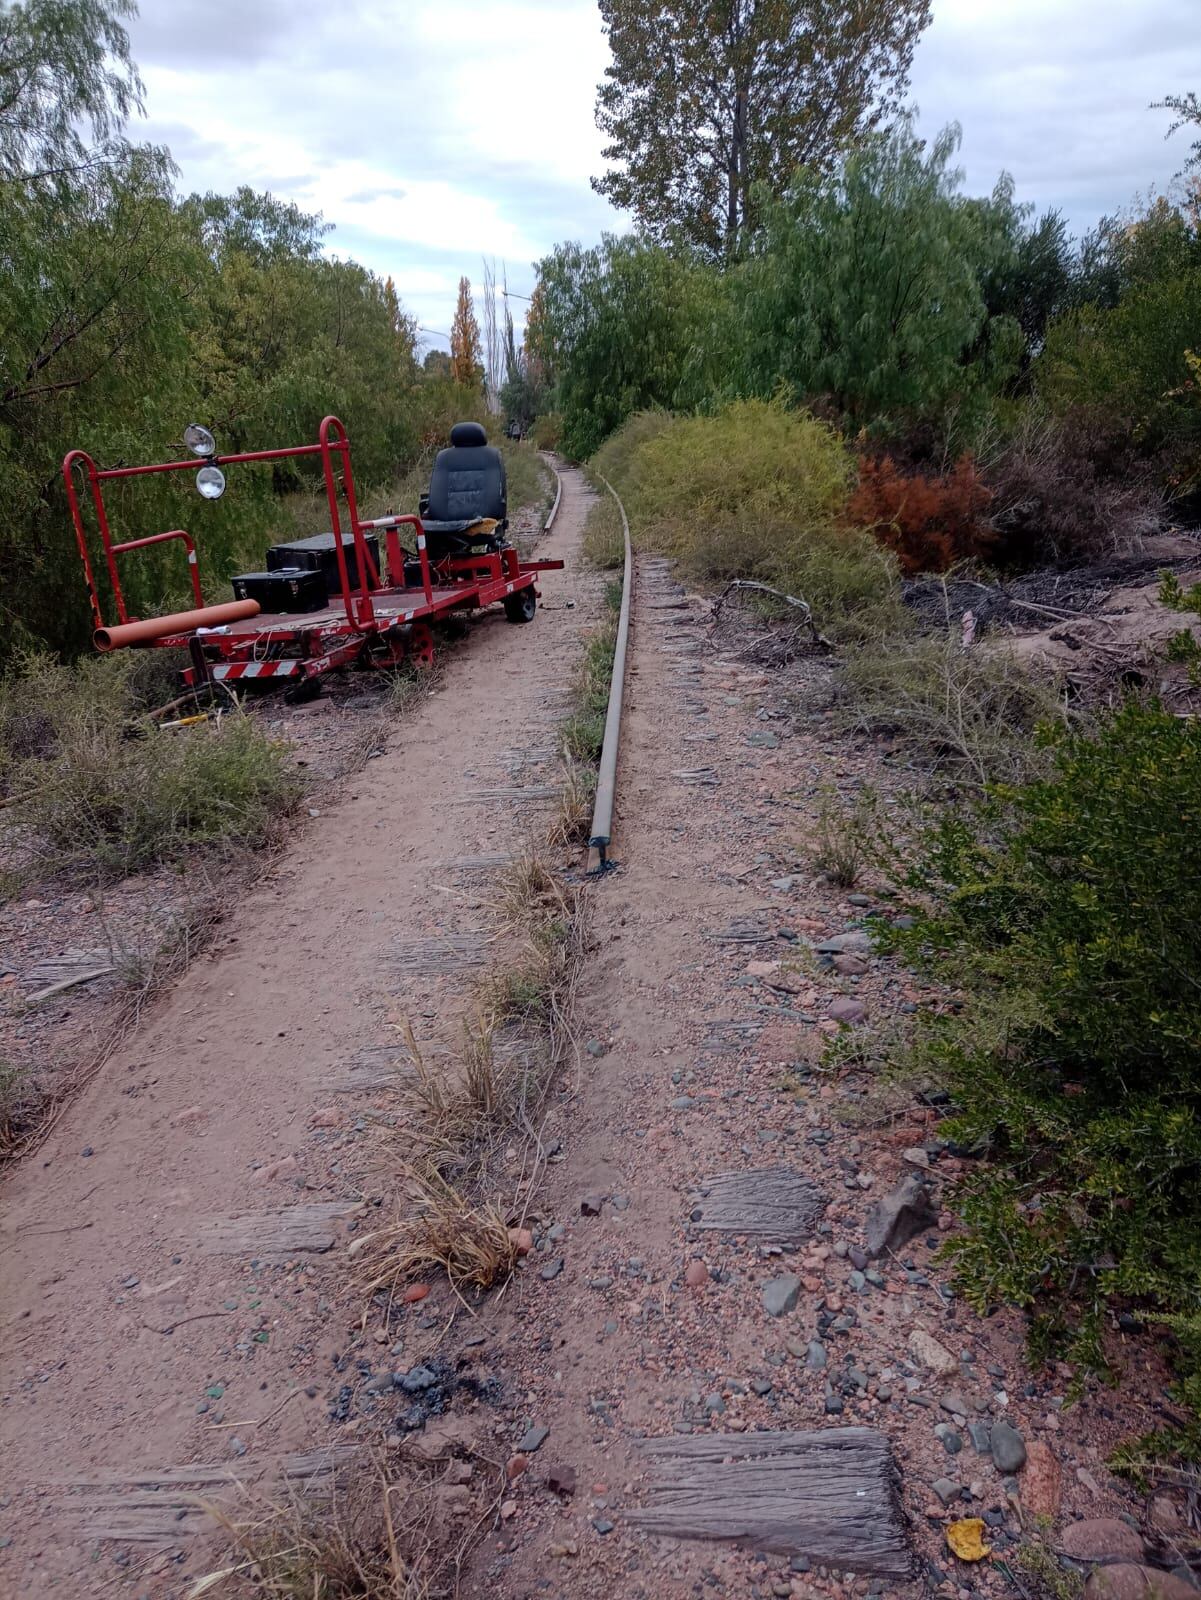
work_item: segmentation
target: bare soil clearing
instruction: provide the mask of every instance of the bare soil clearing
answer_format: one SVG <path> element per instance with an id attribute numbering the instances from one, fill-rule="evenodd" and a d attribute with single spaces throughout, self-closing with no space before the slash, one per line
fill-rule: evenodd
<path id="1" fill-rule="evenodd" d="M 496 935 L 485 883 L 469 859 L 511 855 L 543 820 L 557 781 L 556 725 L 583 634 L 599 609 L 600 580 L 580 575 L 575 558 L 589 495 L 569 472 L 569 494 L 544 553 L 567 558 L 569 570 L 545 575 L 543 612 L 529 628 L 490 618 L 470 647 L 451 655 L 434 694 L 409 713 L 387 751 L 346 784 L 337 804 L 323 803 L 273 870 L 239 896 L 217 942 L 157 1004 L 63 1117 L 42 1149 L 5 1179 L 0 1387 L 5 1447 L 0 1593 L 24 1600 L 47 1595 L 181 1595 L 211 1542 L 181 1537 L 204 1523 L 192 1495 L 287 1464 L 303 1476 L 305 1453 L 325 1446 L 363 1372 L 344 1355 L 363 1306 L 348 1292 L 345 1243 L 383 1187 L 368 1158 L 373 1127 L 391 1119 L 387 1092 L 405 1055 L 389 1018 L 405 1013 L 424 1042 L 460 1015 L 470 979 L 489 958 Z"/>
<path id="2" fill-rule="evenodd" d="M 311 1488 L 382 1436 L 394 1463 L 425 1462 L 435 1512 L 464 1550 L 484 1530 L 458 1592 L 507 1600 L 657 1600 L 705 1593 L 762 1597 L 1038 1593 L 1020 1565 L 1023 1543 L 1038 1526 L 1087 1573 L 1095 1560 L 1150 1554 L 1168 1566 L 1183 1508 L 1162 1494 L 1148 1505 L 1105 1467 L 1112 1446 L 1163 1421 L 1165 1374 L 1147 1338 L 1129 1339 L 1119 1394 L 1092 1386 L 1073 1404 L 1071 1369 L 1026 1370 L 1020 1319 L 1004 1311 L 982 1322 L 955 1297 L 933 1253 L 956 1222 L 942 1202 L 964 1163 L 939 1140 L 937 1109 L 881 1089 L 866 1054 L 828 1063 L 825 1046 L 947 999 L 872 951 L 870 925 L 896 908 L 872 876 L 846 891 L 818 877 L 807 850 L 831 787 L 851 803 L 869 783 L 889 806 L 912 779 L 884 740 L 846 739 L 827 718 L 832 665 L 812 656 L 768 672 L 740 656 L 737 630 L 708 634 L 706 604 L 683 593 L 667 563 L 641 557 L 615 840 L 620 869 L 591 892 L 592 949 L 581 998 L 581 1069 L 553 1096 L 543 1141 L 551 1166 L 528 1217 L 535 1248 L 507 1290 L 468 1308 L 443 1281 L 409 1305 L 364 1305 L 347 1288 L 346 1246 L 388 1184 L 372 1155 L 396 1142 L 397 1035 L 387 1018 L 407 1013 L 430 1064 L 452 1047 L 471 977 L 498 957 L 487 877 L 546 811 L 555 780 L 553 727 L 603 580 L 548 574 L 547 612 L 530 632 L 502 627 L 450 661 L 445 686 L 236 912 L 220 948 L 192 969 L 8 1189 L 3 1404 L 13 1494 L 0 1519 L 14 1596 L 129 1594 L 176 1600 L 215 1553 L 194 1497 L 277 1472 Z M 914 1236 L 876 1250 L 880 1203 L 909 1177 L 934 1205 Z M 971 1566 L 947 1550 L 946 1525 L 979 1516 L 994 1558 Z M 587 497 L 572 473 L 550 554 L 574 552 Z"/>
<path id="3" fill-rule="evenodd" d="M 829 702 L 830 664 L 813 657 L 771 674 L 708 642 L 705 603 L 688 599 L 664 563 L 639 558 L 633 677 L 623 742 L 615 875 L 596 888 L 591 924 L 595 945 L 580 1004 L 589 1053 L 579 1092 L 561 1120 L 566 1162 L 552 1171 L 532 1268 L 498 1315 L 489 1357 L 525 1404 L 513 1424 L 550 1430 L 513 1485 L 507 1516 L 481 1546 L 466 1593 L 521 1600 L 540 1595 L 646 1600 L 704 1594 L 767 1596 L 1039 1593 L 1021 1566 L 1023 1540 L 1045 1525 L 1053 1547 L 1073 1527 L 1094 1558 L 1104 1556 L 1092 1520 L 1118 1517 L 1134 1547 L 1165 1553 L 1162 1525 L 1182 1510 L 1170 1502 L 1150 1507 L 1105 1465 L 1116 1442 L 1162 1423 L 1164 1373 L 1147 1339 L 1113 1351 L 1124 1371 L 1120 1395 L 1094 1384 L 1073 1404 L 1069 1367 L 1028 1371 L 1020 1318 L 1006 1311 L 982 1321 L 956 1298 L 934 1253 L 955 1220 L 939 1201 L 965 1164 L 939 1141 L 936 1109 L 882 1092 L 871 1068 L 852 1054 L 836 1067 L 822 1059 L 830 1040 L 946 1001 L 870 949 L 871 918 L 897 912 L 872 879 L 842 891 L 817 876 L 805 849 L 830 786 L 851 801 L 869 782 L 888 806 L 911 779 L 881 741 L 843 739 L 813 706 Z M 879 1463 L 871 1540 L 854 1519 L 869 1484 L 830 1497 L 815 1529 L 783 1440 L 816 1431 L 849 1440 L 866 1428 Z M 913 1238 L 877 1253 L 869 1245 L 871 1212 L 913 1173 L 935 1205 Z M 947 1525 L 978 1516 L 994 1558 L 972 1566 L 946 1548 Z M 745 1195 L 728 1173 L 757 1174 L 742 1234 L 706 1225 Z M 747 1466 L 752 1447 L 773 1455 L 770 1474 Z"/>

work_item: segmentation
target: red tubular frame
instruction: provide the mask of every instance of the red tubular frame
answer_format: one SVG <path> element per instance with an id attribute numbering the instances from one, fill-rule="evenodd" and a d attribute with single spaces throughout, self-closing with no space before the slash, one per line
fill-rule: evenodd
<path id="1" fill-rule="evenodd" d="M 99 470 L 87 452 L 73 449 L 63 460 L 62 472 L 96 630 L 105 627 L 88 546 L 88 539 L 75 483 L 75 470 L 80 462 L 85 463 L 98 529 L 120 624 L 129 622 L 115 558 L 119 553 L 178 538 L 185 542 L 196 605 L 204 604 L 194 541 L 181 529 L 114 544 L 101 486 L 106 481 L 184 470 L 196 470 L 207 464 L 220 466 L 271 461 L 318 454 L 322 457 L 323 474 L 334 536 L 335 552 L 347 620 L 353 628 L 374 621 L 370 579 L 379 582 L 358 517 L 348 436 L 340 419 L 331 415 L 324 418 L 315 444 Z M 352 593 L 343 541 L 337 478 L 334 467 L 334 453 L 341 455 L 342 483 L 357 560 L 359 587 Z M 431 592 L 423 535 L 419 537 L 427 602 Z M 419 518 L 403 518 L 416 524 L 420 531 Z"/>
<path id="2" fill-rule="evenodd" d="M 359 526 L 365 530 L 385 530 L 389 577 L 393 585 L 401 586 L 403 579 L 403 555 L 397 531 L 400 525 L 412 525 L 417 531 L 417 549 L 421 567 L 424 596 L 427 605 L 432 603 L 432 582 L 423 523 L 418 516 L 409 514 L 391 515 L 363 522 Z"/>

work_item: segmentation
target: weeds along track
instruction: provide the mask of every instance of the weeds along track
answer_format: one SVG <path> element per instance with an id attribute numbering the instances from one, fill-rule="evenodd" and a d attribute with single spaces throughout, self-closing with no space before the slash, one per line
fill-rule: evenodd
<path id="1" fill-rule="evenodd" d="M 408 1438 L 403 1407 L 435 1416 L 456 1384 L 439 1353 L 475 1285 L 519 1255 L 539 1169 L 554 1153 L 540 1136 L 546 1089 L 574 1055 L 568 1020 L 582 931 L 580 904 L 557 870 L 581 858 L 558 800 L 566 782 L 559 726 L 574 704 L 573 676 L 603 607 L 604 581 L 576 560 L 592 495 L 578 472 L 564 471 L 561 506 L 542 551 L 568 560 L 567 571 L 545 575 L 542 611 L 531 628 L 490 622 L 471 650 L 451 655 L 433 693 L 411 709 L 395 735 L 231 909 L 220 943 L 145 1006 L 139 1023 L 55 1124 L 35 1160 L 17 1164 L 5 1179 L 0 1377 L 9 1483 L 21 1486 L 0 1512 L 0 1595 L 184 1594 L 219 1561 L 222 1540 L 200 1500 L 230 1501 L 234 1482 L 331 1490 L 346 1450 L 389 1435 Z M 394 1390 L 389 1374 L 431 1362 L 426 1389 Z M 468 1490 L 467 1522 L 487 1509 L 482 1468 Z M 471 1212 L 439 1235 L 436 1201 Z M 457 1549 L 466 1524 L 456 1519 L 445 1549 Z M 566 785 L 587 783 L 579 762 Z"/>

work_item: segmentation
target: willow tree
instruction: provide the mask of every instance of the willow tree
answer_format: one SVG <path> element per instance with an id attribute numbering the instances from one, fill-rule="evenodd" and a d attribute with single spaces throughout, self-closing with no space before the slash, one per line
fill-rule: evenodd
<path id="1" fill-rule="evenodd" d="M 108 153 L 130 111 L 142 108 L 142 84 L 130 57 L 128 33 L 122 24 L 137 14 L 132 0 L 0 0 L 0 182 L 59 180 L 94 166 Z"/>
<path id="2" fill-rule="evenodd" d="M 597 123 L 611 141 L 603 156 L 619 164 L 591 182 L 596 190 L 635 215 L 646 233 L 661 241 L 682 240 L 716 254 L 733 255 L 755 221 L 755 192 L 783 193 L 797 168 L 825 168 L 846 145 L 898 108 L 906 88 L 915 45 L 930 18 L 930 0 L 599 0 L 613 58 L 598 92 Z"/>

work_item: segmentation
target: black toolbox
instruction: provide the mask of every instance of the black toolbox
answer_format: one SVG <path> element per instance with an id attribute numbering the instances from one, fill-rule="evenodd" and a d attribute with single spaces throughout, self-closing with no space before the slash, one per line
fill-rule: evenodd
<path id="1" fill-rule="evenodd" d="M 293 567 L 233 576 L 232 581 L 235 600 L 249 599 L 258 601 L 262 612 L 268 614 L 306 614 L 324 609 L 328 605 L 329 593 L 325 578 L 320 571 Z"/>
<path id="2" fill-rule="evenodd" d="M 323 573 L 329 595 L 341 594 L 341 585 L 332 531 L 312 537 L 273 546 L 267 550 L 267 565 L 269 572 L 292 567 Z M 344 533 L 342 539 L 351 590 L 357 590 L 360 585 L 357 558 L 353 535 Z M 364 533 L 364 540 L 376 572 L 379 573 L 379 541 L 376 533 Z M 377 587 L 369 572 L 368 583 L 370 588 Z"/>

